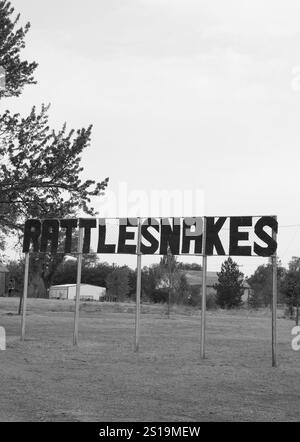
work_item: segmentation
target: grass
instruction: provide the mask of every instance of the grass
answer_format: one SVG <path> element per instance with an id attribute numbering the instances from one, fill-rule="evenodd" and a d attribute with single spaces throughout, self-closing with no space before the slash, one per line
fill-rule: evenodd
<path id="1" fill-rule="evenodd" d="M 134 331 L 134 304 L 82 303 L 80 315 L 79 344 L 77 348 L 72 345 L 74 303 L 65 301 L 29 299 L 25 342 L 20 342 L 20 317 L 16 316 L 18 300 L 11 298 L 0 298 L 0 325 L 5 327 L 7 335 L 7 351 L 0 351 L 0 421 L 235 421 L 298 421 L 300 398 L 300 352 L 291 350 L 291 330 L 295 323 L 278 314 L 278 368 L 271 368 L 271 334 L 270 311 L 211 311 L 207 313 L 207 331 L 206 360 L 201 360 L 199 356 L 200 338 L 200 312 L 190 308 L 174 307 L 170 320 L 166 315 L 166 305 L 142 305 L 140 353 L 133 353 Z"/>

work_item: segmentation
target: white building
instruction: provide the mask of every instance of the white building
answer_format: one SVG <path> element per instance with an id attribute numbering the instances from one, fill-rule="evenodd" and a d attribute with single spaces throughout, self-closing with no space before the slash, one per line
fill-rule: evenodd
<path id="1" fill-rule="evenodd" d="M 62 285 L 54 285 L 50 287 L 49 294 L 49 299 L 54 299 L 75 300 L 76 296 L 76 284 L 64 284 Z M 87 284 L 80 284 L 80 300 L 87 300 L 100 301 L 106 294 L 106 288 L 98 286 Z"/>

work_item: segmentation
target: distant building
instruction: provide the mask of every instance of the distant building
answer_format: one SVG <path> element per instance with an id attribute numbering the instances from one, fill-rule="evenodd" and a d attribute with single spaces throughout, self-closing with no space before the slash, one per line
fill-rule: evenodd
<path id="1" fill-rule="evenodd" d="M 199 291 L 202 286 L 202 282 L 203 274 L 202 270 L 189 270 L 187 271 L 183 271 L 186 277 L 187 281 L 190 286 L 199 287 Z M 206 283 L 207 290 L 207 294 L 216 294 L 216 289 L 215 291 L 214 285 L 218 283 L 218 277 L 217 272 L 207 271 L 207 285 Z M 243 280 L 243 289 L 242 302 L 248 302 L 249 297 L 251 288 L 247 282 Z"/>
<path id="2" fill-rule="evenodd" d="M 195 287 L 199 289 L 200 294 L 202 290 L 202 282 L 203 274 L 202 270 L 182 270 L 181 273 L 185 275 L 187 282 L 191 287 Z M 214 287 L 218 282 L 218 277 L 217 272 L 207 271 L 206 282 L 207 295 L 216 295 L 216 290 Z M 243 281 L 243 289 L 242 302 L 248 302 L 251 288 L 246 281 Z M 159 289 L 167 289 L 169 284 L 167 276 L 166 278 L 160 280 L 156 288 Z"/>
<path id="3" fill-rule="evenodd" d="M 6 289 L 7 285 L 8 276 L 9 272 L 8 270 L 4 265 L 0 264 L 0 296 L 5 296 L 7 291 Z"/>
<path id="4" fill-rule="evenodd" d="M 64 284 L 62 285 L 54 285 L 50 287 L 49 292 L 49 299 L 75 300 L 76 296 L 76 284 Z M 98 286 L 87 284 L 80 284 L 80 300 L 84 300 L 99 301 L 106 295 L 106 288 Z"/>

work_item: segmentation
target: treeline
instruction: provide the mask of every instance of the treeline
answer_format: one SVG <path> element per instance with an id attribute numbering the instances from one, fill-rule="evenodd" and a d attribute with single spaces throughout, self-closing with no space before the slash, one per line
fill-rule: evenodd
<path id="1" fill-rule="evenodd" d="M 245 280 L 249 286 L 248 305 L 253 308 L 270 307 L 272 300 L 272 264 L 258 266 L 253 275 L 245 279 L 243 274 L 239 270 L 238 264 L 229 257 L 222 265 L 218 276 L 218 280 L 213 287 L 214 291 L 208 294 L 207 307 L 235 308 L 243 304 L 242 298 L 245 290 Z M 152 302 L 167 302 L 169 298 L 172 303 L 185 304 L 196 306 L 201 303 L 201 277 L 198 285 L 191 286 L 187 281 L 186 272 L 193 270 L 201 270 L 201 265 L 178 262 L 175 256 L 166 255 L 162 257 L 159 264 L 153 264 L 142 269 L 142 300 Z M 82 283 L 106 287 L 109 294 L 119 301 L 135 299 L 136 289 L 136 271 L 127 266 L 120 266 L 99 261 L 97 255 L 84 255 L 82 269 Z M 29 291 L 29 297 L 48 297 L 50 285 L 54 285 L 76 283 L 77 260 L 60 256 L 39 254 L 30 256 Z M 286 305 L 289 316 L 299 322 L 300 298 L 300 258 L 293 257 L 287 268 L 283 267 L 278 261 L 278 302 Z M 8 265 L 10 276 L 13 281 L 13 289 L 10 295 L 19 296 L 23 290 L 24 261 L 20 261 L 11 261 Z"/>
<path id="2" fill-rule="evenodd" d="M 288 315 L 296 320 L 297 326 L 299 322 L 300 306 L 300 257 L 293 257 L 286 268 L 281 265 L 280 261 L 278 261 L 277 273 L 278 293 L 278 302 L 286 305 Z M 251 277 L 246 279 L 252 290 L 250 295 L 249 304 L 255 308 L 270 306 L 272 301 L 272 265 L 270 264 L 259 266 Z"/>
<path id="3" fill-rule="evenodd" d="M 201 266 L 194 263 L 190 264 L 178 263 L 175 257 L 171 257 L 171 264 L 165 262 L 163 257 L 160 263 L 142 268 L 142 298 L 151 302 L 167 302 L 172 278 L 172 302 L 198 304 L 199 290 L 192 289 L 187 282 L 184 271 L 191 270 L 201 270 Z M 81 283 L 105 287 L 110 295 L 120 301 L 135 299 L 136 291 L 136 271 L 126 265 L 122 266 L 105 262 L 100 262 L 96 255 L 83 256 Z M 29 297 L 35 297 L 48 298 L 51 285 L 69 284 L 76 283 L 77 265 L 76 259 L 42 255 L 30 255 L 29 288 Z M 24 260 L 9 262 L 8 267 L 12 288 L 10 296 L 18 296 L 23 292 Z"/>

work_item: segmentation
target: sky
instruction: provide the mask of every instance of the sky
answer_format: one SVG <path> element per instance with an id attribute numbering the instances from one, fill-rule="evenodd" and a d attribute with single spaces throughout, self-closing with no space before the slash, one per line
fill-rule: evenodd
<path id="1" fill-rule="evenodd" d="M 299 181 L 300 52 L 299 1 L 267 0 L 263 1 L 223 0 L 98 0 L 73 1 L 69 0 L 40 1 L 36 0 L 11 0 L 16 10 L 21 13 L 21 23 L 32 22 L 23 56 L 40 64 L 35 76 L 39 84 L 25 88 L 21 98 L 6 100 L 5 106 L 26 114 L 34 104 L 51 103 L 51 124 L 57 128 L 66 121 L 69 128 L 78 128 L 93 124 L 92 142 L 82 158 L 85 178 L 101 180 L 108 176 L 110 181 L 106 200 L 94 202 L 100 214 L 114 197 L 117 205 L 111 216 L 132 214 L 138 204 L 135 200 L 149 201 L 148 210 L 143 216 L 159 216 L 150 202 L 154 191 L 192 195 L 191 215 L 277 215 L 279 223 L 278 254 L 285 266 L 292 256 L 300 256 L 300 232 Z M 248 275 L 266 261 L 259 258 L 237 258 L 242 271 Z M 208 270 L 219 270 L 222 258 L 209 258 Z M 169 215 L 180 216 L 172 205 Z M 123 261 L 134 264 L 133 258 L 122 257 Z M 125 205 L 124 187 L 127 193 Z M 122 204 L 122 213 L 117 212 Z"/>

